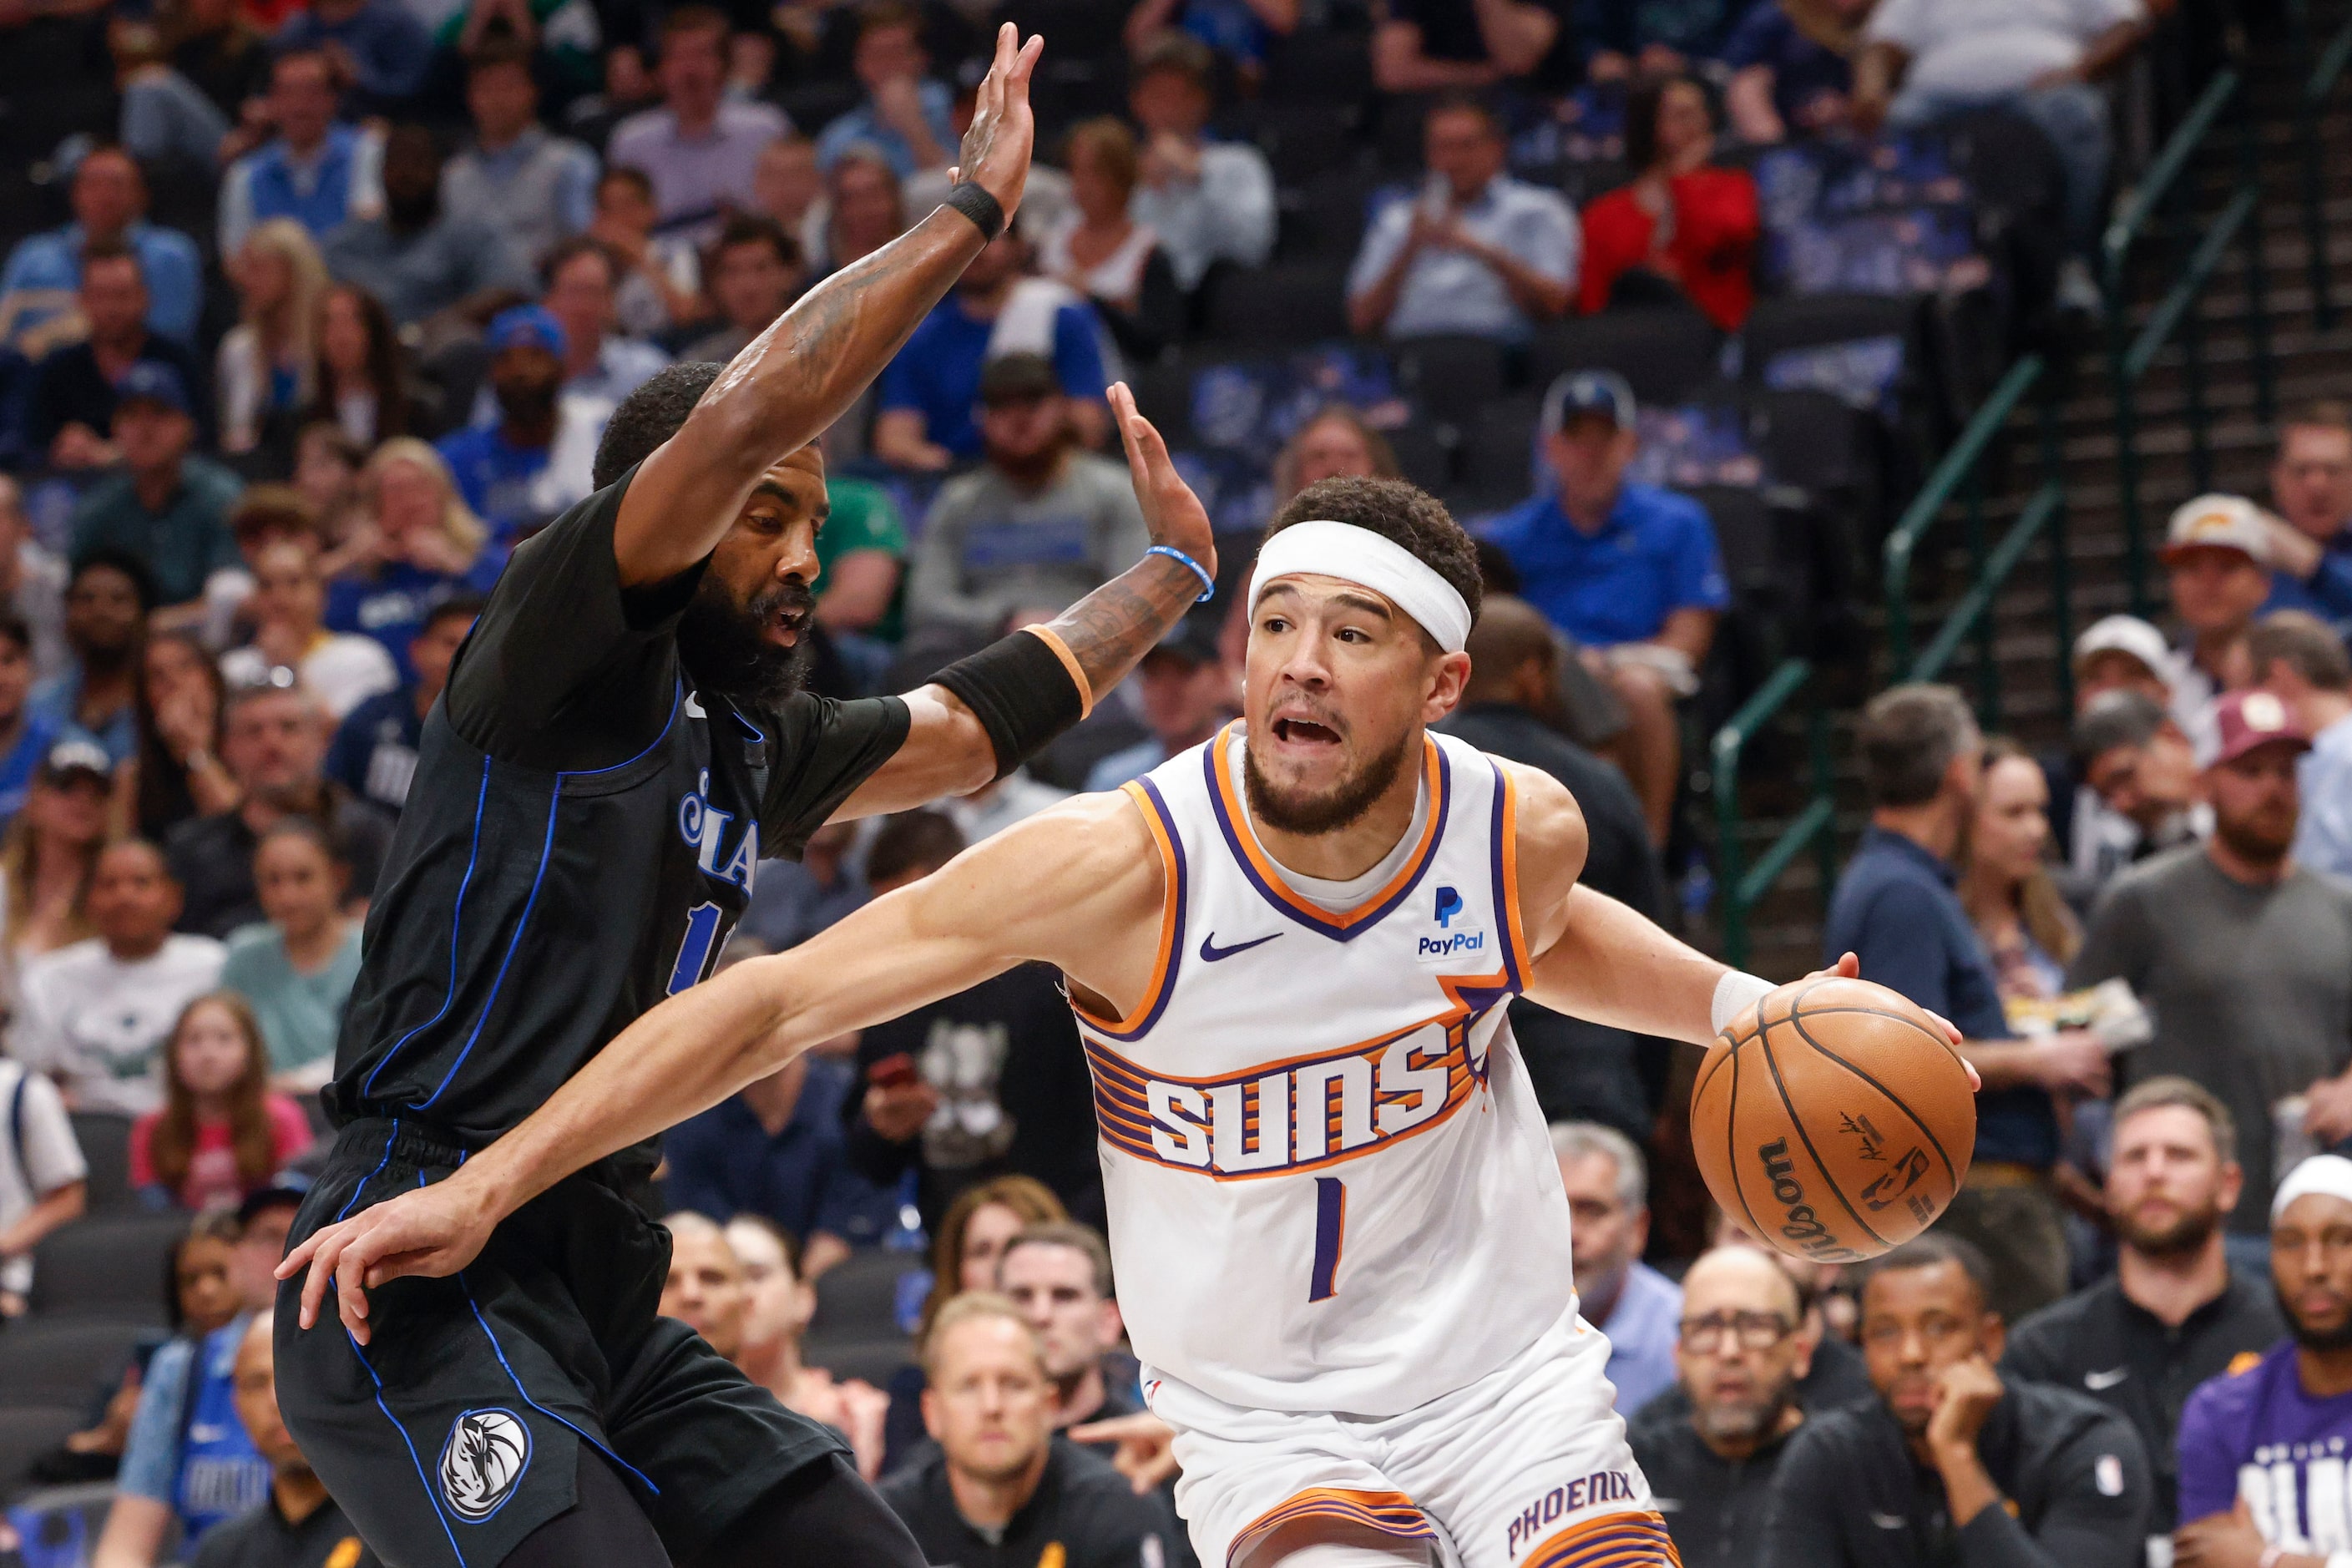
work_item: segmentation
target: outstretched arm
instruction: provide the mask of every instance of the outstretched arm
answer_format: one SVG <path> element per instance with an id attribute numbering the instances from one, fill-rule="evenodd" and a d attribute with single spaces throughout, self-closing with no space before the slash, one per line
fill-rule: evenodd
<path id="1" fill-rule="evenodd" d="M 407 1274 L 447 1276 L 468 1264 L 500 1220 L 573 1171 L 663 1131 L 769 1074 L 811 1046 L 964 989 L 1027 959 L 1045 959 L 1118 1005 L 1140 996 L 1157 952 L 1162 876 L 1147 828 L 1124 795 L 1085 796 L 1034 816 L 974 847 L 933 877 L 882 898 L 786 954 L 745 962 L 659 1005 L 614 1038 L 538 1110 L 446 1180 L 374 1206 L 317 1233 L 287 1257 L 278 1277 L 308 1268 L 301 1321 L 310 1327 L 331 1282 L 345 1325 L 362 1344 L 368 1340 L 366 1289 Z"/>
<path id="2" fill-rule="evenodd" d="M 983 237 L 971 218 L 942 206 L 893 242 L 821 283 L 740 352 L 707 392 L 679 431 L 644 462 L 615 521 L 615 548 L 624 584 L 635 585 L 673 577 L 707 555 L 732 523 L 759 478 L 778 459 L 811 442 L 847 409 L 983 247 Z M 1009 223 L 1023 195 L 1034 137 L 1028 80 L 1043 44 L 1036 37 L 1016 48 L 1016 30 L 1007 23 L 999 31 L 993 65 L 980 89 L 974 119 L 962 142 L 958 172 L 995 197 Z"/>
<path id="3" fill-rule="evenodd" d="M 1081 707 L 1087 708 L 1115 687 L 1199 597 L 1203 584 L 1191 569 L 1170 556 L 1146 553 L 1136 564 L 1039 629 L 1066 658 L 1073 680 L 1082 680 Z M 846 820 L 920 805 L 942 795 L 975 791 L 1024 759 L 999 755 L 982 724 L 967 705 L 940 685 L 928 685 L 907 696 L 911 721 L 907 740 L 891 760 L 863 783 L 835 813 L 834 820 Z M 1204 509 L 1175 468 L 1161 437 L 1139 412 L 1128 385 L 1118 383 L 1108 395 L 1121 432 L 1133 485 L 1152 543 L 1182 551 L 1213 576 L 1216 567 L 1212 525 Z"/>

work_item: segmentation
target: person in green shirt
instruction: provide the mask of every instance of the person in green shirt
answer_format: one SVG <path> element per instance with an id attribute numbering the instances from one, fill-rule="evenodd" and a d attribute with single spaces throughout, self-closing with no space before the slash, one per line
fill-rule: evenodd
<path id="1" fill-rule="evenodd" d="M 887 489 L 870 481 L 838 478 L 827 480 L 830 511 L 816 539 L 821 573 L 812 586 L 816 618 L 844 661 L 860 680 L 877 690 L 903 636 L 905 561 L 909 544 L 902 517 Z"/>
<path id="2" fill-rule="evenodd" d="M 256 895 L 268 919 L 231 933 L 219 984 L 247 998 L 259 1022 L 268 1047 L 272 1087 L 285 1092 L 313 1092 L 330 1079 L 343 1009 L 361 966 L 361 922 L 341 911 L 349 868 L 320 826 L 307 817 L 289 816 L 263 833 L 255 850 Z"/>
<path id="3" fill-rule="evenodd" d="M 93 484 L 79 502 L 73 517 L 72 554 L 77 561 L 98 550 L 126 550 L 146 563 L 157 584 L 161 605 L 183 605 L 198 599 L 211 573 L 243 564 L 226 517 L 244 488 L 235 473 L 190 451 L 197 432 L 187 389 L 176 368 L 156 362 L 141 360 L 117 381 L 112 436 L 122 456 L 122 468 Z"/>

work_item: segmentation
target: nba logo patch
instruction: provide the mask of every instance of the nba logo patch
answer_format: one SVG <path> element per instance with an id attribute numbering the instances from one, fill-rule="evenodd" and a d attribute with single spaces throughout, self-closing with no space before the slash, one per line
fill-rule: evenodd
<path id="1" fill-rule="evenodd" d="M 515 1492 L 530 1459 L 531 1441 L 528 1427 L 512 1412 L 499 1408 L 463 1411 L 454 1422 L 437 1463 L 439 1485 L 448 1508 L 462 1522 L 478 1523 L 488 1520 Z"/>

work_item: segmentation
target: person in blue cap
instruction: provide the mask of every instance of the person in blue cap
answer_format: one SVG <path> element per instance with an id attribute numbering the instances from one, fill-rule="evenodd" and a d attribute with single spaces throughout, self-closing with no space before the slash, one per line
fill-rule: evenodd
<path id="1" fill-rule="evenodd" d="M 241 556 L 226 518 L 244 488 L 236 475 L 214 461 L 190 453 L 197 433 L 189 388 L 179 370 L 160 361 L 138 360 L 117 380 L 111 434 L 122 466 L 86 491 L 74 513 L 72 554 L 79 560 L 98 550 L 121 550 L 144 561 L 154 577 L 160 605 L 184 605 L 199 597 L 211 573 L 241 565 Z"/>
<path id="2" fill-rule="evenodd" d="M 1623 765 L 1640 795 L 1654 841 L 1664 844 L 1681 763 L 1675 701 L 1693 693 L 1729 592 L 1710 517 L 1696 500 L 1624 477 L 1639 448 L 1635 400 L 1624 378 L 1610 371 L 1587 370 L 1564 374 L 1547 394 L 1541 426 L 1543 457 L 1554 478 L 1552 488 L 1497 518 L 1486 535 L 1507 554 L 1522 579 L 1522 595 L 1582 648 L 1587 663 L 1623 700 L 1630 721 Z"/>
<path id="3" fill-rule="evenodd" d="M 507 544 L 544 518 L 533 496 L 534 482 L 547 468 L 557 433 L 566 340 L 562 327 L 543 306 L 513 306 L 493 319 L 484 342 L 491 355 L 487 378 L 499 412 L 496 424 L 457 430 L 436 444 L 468 506 L 490 527 L 495 542 Z"/>

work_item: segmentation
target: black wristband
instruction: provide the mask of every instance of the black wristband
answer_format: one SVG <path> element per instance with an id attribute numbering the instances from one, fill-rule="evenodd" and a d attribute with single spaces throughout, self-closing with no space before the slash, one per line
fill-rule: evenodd
<path id="1" fill-rule="evenodd" d="M 970 707 L 991 738 L 998 763 L 996 777 L 1003 778 L 1076 723 L 1085 713 L 1085 698 L 1061 656 L 1042 637 L 1019 630 L 939 672 L 932 682 L 945 688 Z"/>
<path id="2" fill-rule="evenodd" d="M 982 235 L 984 241 L 992 241 L 999 236 L 1005 225 L 1005 216 L 1002 205 L 992 195 L 974 182 L 967 180 L 954 184 L 942 202 L 943 206 L 956 210 L 973 223 Z"/>

